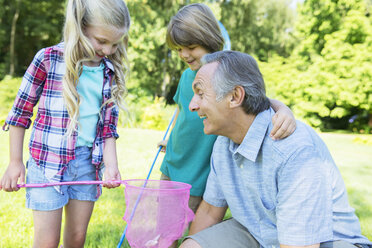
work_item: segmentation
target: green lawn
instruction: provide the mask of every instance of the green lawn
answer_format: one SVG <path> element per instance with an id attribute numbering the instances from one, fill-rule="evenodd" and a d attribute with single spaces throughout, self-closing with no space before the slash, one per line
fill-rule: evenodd
<path id="1" fill-rule="evenodd" d="M 372 142 L 359 142 L 364 140 L 371 141 L 372 135 L 366 136 L 342 134 L 323 133 L 321 135 L 329 147 L 343 175 L 349 194 L 350 201 L 361 221 L 363 234 L 372 240 L 372 167 Z M 108 190 L 104 189 L 103 195 L 96 204 L 89 228 L 85 247 L 116 247 L 126 224 L 121 220 L 125 210 L 124 187 L 114 189 Z M 163 136 L 163 132 L 138 129 L 118 129 L 121 137 L 118 141 L 118 152 L 119 162 L 123 179 L 145 178 L 157 151 L 156 144 Z M 0 248 L 30 247 L 33 233 L 32 224 L 32 212 L 24 207 L 24 198 L 25 190 L 23 189 L 16 193 L 0 192 Z M 0 154 L 3 159 L 0 162 L 0 177 L 3 173 L 8 163 L 8 134 L 0 131 Z M 155 179 L 160 178 L 159 167 L 163 156 L 161 153 L 150 178 Z M 356 137 L 358 142 L 354 142 Z"/>

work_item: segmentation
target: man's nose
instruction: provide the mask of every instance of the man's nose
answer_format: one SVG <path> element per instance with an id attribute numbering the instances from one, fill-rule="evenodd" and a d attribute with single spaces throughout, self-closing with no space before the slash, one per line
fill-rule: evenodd
<path id="1" fill-rule="evenodd" d="M 197 102 L 195 98 L 195 94 L 191 101 L 189 105 L 189 109 L 191 112 L 198 111 L 199 109 L 199 104 L 198 106 Z"/>

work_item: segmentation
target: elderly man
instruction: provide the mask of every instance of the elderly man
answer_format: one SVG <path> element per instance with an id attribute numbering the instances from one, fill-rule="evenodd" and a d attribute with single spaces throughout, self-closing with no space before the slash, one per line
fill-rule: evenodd
<path id="1" fill-rule="evenodd" d="M 183 248 L 194 247 L 232 248 L 249 247 L 332 247 L 342 248 L 369 247 L 372 243 L 361 234 L 360 225 L 353 208 L 349 206 L 344 182 L 326 146 L 313 129 L 298 121 L 296 131 L 286 139 L 274 141 L 269 136 L 272 125 L 271 118 L 274 113 L 266 96 L 264 81 L 255 60 L 249 55 L 232 51 L 223 51 L 207 55 L 203 59 L 203 65 L 197 74 L 193 84 L 194 95 L 189 107 L 191 111 L 196 111 L 203 120 L 205 133 L 219 135 L 215 143 L 211 159 L 211 168 L 204 197 L 191 226 L 189 236 L 182 245 Z M 222 222 L 228 206 L 233 218 Z"/>

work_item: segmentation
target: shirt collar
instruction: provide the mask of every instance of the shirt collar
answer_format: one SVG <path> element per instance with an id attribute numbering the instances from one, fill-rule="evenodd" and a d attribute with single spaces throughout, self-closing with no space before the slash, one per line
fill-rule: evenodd
<path id="1" fill-rule="evenodd" d="M 229 148 L 231 152 L 235 155 L 237 153 L 254 162 L 256 162 L 257 157 L 265 137 L 269 126 L 271 122 L 271 118 L 274 112 L 271 108 L 258 114 L 255 118 L 253 122 L 245 136 L 242 143 L 239 145 L 230 140 L 230 144 Z"/>
<path id="2" fill-rule="evenodd" d="M 114 67 L 112 63 L 108 58 L 104 57 L 103 60 L 103 62 L 107 68 L 109 68 L 112 72 L 116 71 L 114 69 Z"/>

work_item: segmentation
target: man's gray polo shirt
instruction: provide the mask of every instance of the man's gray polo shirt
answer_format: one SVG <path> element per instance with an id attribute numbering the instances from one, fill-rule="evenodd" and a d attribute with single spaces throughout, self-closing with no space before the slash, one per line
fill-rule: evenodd
<path id="1" fill-rule="evenodd" d="M 273 141 L 269 136 L 272 126 L 271 118 L 274 113 L 271 108 L 257 115 L 242 143 L 238 145 L 229 139 L 221 136 L 216 140 L 211 159 L 211 170 L 207 183 L 204 200 L 210 204 L 219 207 L 228 205 L 234 218 L 247 228 L 250 232 L 263 247 L 279 246 L 279 244 L 294 245 L 307 245 L 329 241 L 344 240 L 354 243 L 372 244 L 361 233 L 359 221 L 348 203 L 347 194 L 341 175 L 324 143 L 312 128 L 297 120 L 297 129 L 291 136 L 279 141 Z"/>

